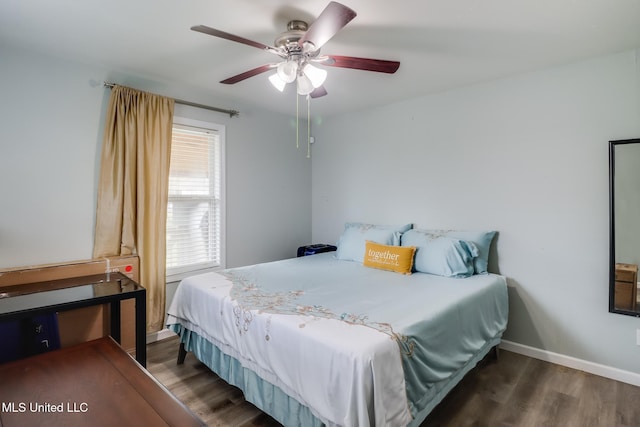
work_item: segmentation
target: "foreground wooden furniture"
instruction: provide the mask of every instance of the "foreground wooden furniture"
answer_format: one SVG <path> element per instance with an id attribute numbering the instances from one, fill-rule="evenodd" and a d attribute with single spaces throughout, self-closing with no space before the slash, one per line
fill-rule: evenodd
<path id="1" fill-rule="evenodd" d="M 615 292 L 614 307 L 617 309 L 636 311 L 637 285 L 638 265 L 618 263 L 615 266 Z"/>
<path id="2" fill-rule="evenodd" d="M 106 337 L 67 348 L 0 365 L 0 424 L 4 427 L 35 425 L 86 426 L 98 427 L 103 426 L 204 426 L 203 422 L 170 393 L 110 338 Z"/>
<path id="3" fill-rule="evenodd" d="M 110 334 L 116 341 L 120 343 L 121 331 L 121 300 L 135 299 L 135 318 L 136 358 L 143 368 L 146 364 L 146 290 L 131 279 L 119 273 L 113 273 L 79 277 L 50 281 L 0 287 L 0 321 L 15 320 L 47 313 L 59 312 L 104 304 L 110 304 Z"/>

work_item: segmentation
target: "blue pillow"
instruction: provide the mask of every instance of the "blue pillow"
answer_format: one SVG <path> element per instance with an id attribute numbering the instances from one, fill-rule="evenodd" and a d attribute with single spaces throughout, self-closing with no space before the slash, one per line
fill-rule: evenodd
<path id="1" fill-rule="evenodd" d="M 400 245 L 400 237 L 402 233 L 412 228 L 412 224 L 398 226 L 378 225 L 362 223 L 346 223 L 344 230 L 337 243 L 336 259 L 364 262 L 365 246 L 367 240 L 380 244 L 397 246 Z"/>
<path id="2" fill-rule="evenodd" d="M 443 237 L 458 239 L 474 243 L 479 253 L 473 262 L 475 274 L 487 274 L 489 253 L 491 244 L 496 232 L 494 231 L 468 231 L 446 230 L 417 230 L 432 238 Z"/>
<path id="3" fill-rule="evenodd" d="M 402 246 L 415 246 L 416 250 L 414 264 L 414 269 L 419 272 L 427 273 L 447 277 L 468 277 L 474 274 L 474 260 L 478 255 L 478 249 L 474 243 L 458 239 L 445 236 L 433 235 L 427 232 L 418 230 L 410 230 L 402 235 L 401 242 Z"/>

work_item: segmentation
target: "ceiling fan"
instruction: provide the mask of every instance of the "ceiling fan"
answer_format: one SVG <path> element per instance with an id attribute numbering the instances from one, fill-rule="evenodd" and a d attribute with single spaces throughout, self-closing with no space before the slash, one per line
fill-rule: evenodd
<path id="1" fill-rule="evenodd" d="M 193 26 L 191 30 L 251 46 L 273 53 L 281 58 L 282 62 L 266 64 L 231 77 L 219 82 L 225 84 L 234 84 L 275 68 L 277 72 L 268 78 L 278 90 L 283 91 L 286 85 L 295 81 L 297 85 L 297 93 L 315 98 L 328 94 L 323 85 L 327 75 L 327 71 L 313 64 L 394 74 L 401 64 L 396 61 L 333 55 L 320 55 L 320 48 L 356 16 L 356 12 L 346 6 L 332 0 L 310 26 L 302 20 L 293 20 L 288 23 L 287 30 L 279 35 L 274 42 L 274 46 L 270 46 L 203 25 Z"/>

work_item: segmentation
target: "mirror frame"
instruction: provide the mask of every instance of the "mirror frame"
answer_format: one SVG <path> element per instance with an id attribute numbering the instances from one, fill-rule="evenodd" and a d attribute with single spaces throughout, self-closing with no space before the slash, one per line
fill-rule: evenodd
<path id="1" fill-rule="evenodd" d="M 615 308 L 615 254 L 615 193 L 614 189 L 615 179 L 615 147 L 630 144 L 640 144 L 640 139 L 627 139 L 625 140 L 617 140 L 609 141 L 609 204 L 610 226 L 610 250 L 609 265 L 610 269 L 609 276 L 609 312 L 631 316 L 640 317 L 640 311 L 634 311 Z"/>

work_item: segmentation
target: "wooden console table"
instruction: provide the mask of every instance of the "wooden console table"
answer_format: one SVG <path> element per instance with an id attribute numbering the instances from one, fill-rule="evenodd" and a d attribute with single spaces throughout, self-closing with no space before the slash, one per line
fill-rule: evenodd
<path id="1" fill-rule="evenodd" d="M 127 299 L 135 299 L 136 360 L 144 367 L 146 366 L 146 289 L 121 273 L 112 273 L 78 277 L 51 281 L 0 287 L 0 322 L 31 317 L 43 314 L 69 310 L 108 303 L 110 307 L 110 335 L 119 343 L 121 334 L 120 313 L 120 302 Z"/>
<path id="2" fill-rule="evenodd" d="M 110 336 L 74 346 L 0 365 L 0 425 L 4 427 L 41 425 L 109 427 L 142 426 L 205 426 L 203 422 L 115 343 Z"/>

